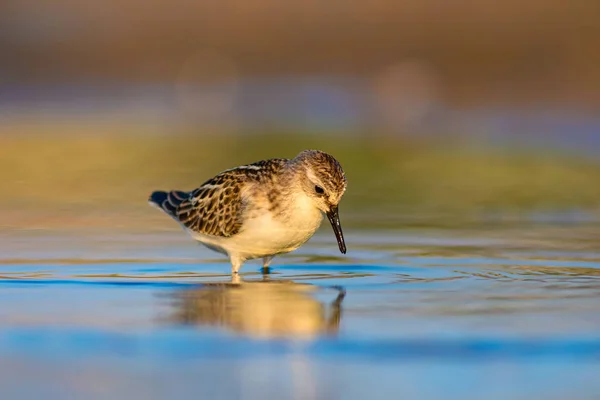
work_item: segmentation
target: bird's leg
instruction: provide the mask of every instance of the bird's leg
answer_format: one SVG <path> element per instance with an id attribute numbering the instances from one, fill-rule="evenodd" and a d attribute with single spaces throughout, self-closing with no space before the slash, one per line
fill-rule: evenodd
<path id="1" fill-rule="evenodd" d="M 270 268 L 269 266 L 274 256 L 266 256 L 268 257 L 263 257 L 263 264 L 262 271 L 263 275 L 266 275 L 270 273 Z"/>
<path id="2" fill-rule="evenodd" d="M 242 265 L 244 260 L 239 257 L 235 256 L 230 256 L 230 260 L 232 267 L 232 275 L 238 275 L 239 272 L 238 272 Z"/>

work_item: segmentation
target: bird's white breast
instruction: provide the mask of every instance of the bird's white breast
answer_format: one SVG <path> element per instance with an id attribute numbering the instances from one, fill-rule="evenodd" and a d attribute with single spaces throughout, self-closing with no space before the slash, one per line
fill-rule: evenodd
<path id="1" fill-rule="evenodd" d="M 244 222 L 241 232 L 233 237 L 229 238 L 224 246 L 228 253 L 236 253 L 245 259 L 249 259 L 289 252 L 296 249 L 306 242 L 315 232 L 319 227 L 322 220 L 322 214 L 311 202 L 309 198 L 303 194 L 299 194 L 292 199 L 283 207 L 284 211 L 280 214 L 270 212 L 266 208 L 258 210 L 254 215 L 250 215 Z"/>

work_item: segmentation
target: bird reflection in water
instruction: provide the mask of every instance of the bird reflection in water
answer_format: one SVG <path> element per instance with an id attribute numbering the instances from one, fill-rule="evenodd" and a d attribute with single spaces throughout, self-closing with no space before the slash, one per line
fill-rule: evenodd
<path id="1" fill-rule="evenodd" d="M 346 291 L 341 287 L 319 287 L 314 285 L 280 280 L 244 281 L 234 280 L 230 283 L 207 283 L 198 288 L 182 290 L 174 293 L 172 306 L 174 310 L 168 319 L 172 323 L 200 326 L 219 326 L 244 335 L 257 338 L 295 338 L 308 339 L 323 335 L 336 335 L 341 318 L 341 306 Z M 333 290 L 337 295 L 333 301 L 322 302 L 313 297 L 317 292 Z"/>

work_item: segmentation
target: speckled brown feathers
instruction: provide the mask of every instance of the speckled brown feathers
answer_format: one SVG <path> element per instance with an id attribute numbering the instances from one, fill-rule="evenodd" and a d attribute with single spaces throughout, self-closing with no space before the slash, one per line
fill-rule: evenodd
<path id="1" fill-rule="evenodd" d="M 161 203 L 162 209 L 192 231 L 207 235 L 223 237 L 231 237 L 240 231 L 242 224 L 242 213 L 247 205 L 242 198 L 242 190 L 247 183 L 255 182 L 260 183 L 273 177 L 289 161 L 285 159 L 270 159 L 224 171 L 204 183 L 198 188 L 190 193 L 182 201 Z M 185 192 L 172 191 L 167 196 L 173 198 Z"/>

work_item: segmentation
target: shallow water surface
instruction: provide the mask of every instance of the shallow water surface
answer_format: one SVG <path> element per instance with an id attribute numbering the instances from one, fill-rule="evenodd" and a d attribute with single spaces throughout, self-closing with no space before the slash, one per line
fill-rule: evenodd
<path id="1" fill-rule="evenodd" d="M 519 399 L 595 399 L 600 397 L 600 250 L 595 226 L 537 225 L 461 229 L 428 229 L 366 232 L 347 235 L 348 255 L 339 255 L 333 235 L 325 229 L 298 252 L 275 259 L 271 275 L 262 276 L 258 261 L 243 266 L 241 282 L 231 281 L 228 264 L 216 254 L 193 243 L 179 231 L 145 234 L 13 231 L 1 233 L 0 284 L 0 398 L 92 399 L 233 398 L 357 399 L 368 398 Z"/>

